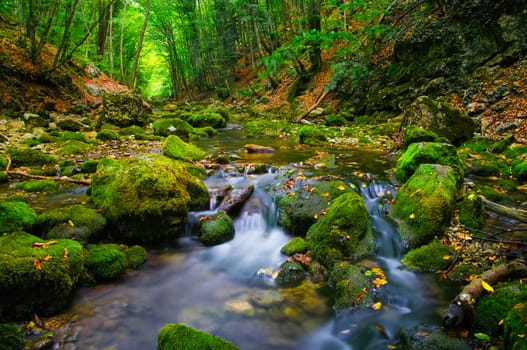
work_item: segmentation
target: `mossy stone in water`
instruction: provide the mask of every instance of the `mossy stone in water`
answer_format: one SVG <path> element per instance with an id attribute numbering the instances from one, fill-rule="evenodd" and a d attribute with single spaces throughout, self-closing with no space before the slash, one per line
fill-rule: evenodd
<path id="1" fill-rule="evenodd" d="M 24 348 L 24 333 L 22 329 L 12 324 L 4 323 L 0 323 L 0 343 L 3 350 L 19 350 Z"/>
<path id="2" fill-rule="evenodd" d="M 27 192 L 46 192 L 57 191 L 58 187 L 57 183 L 53 180 L 27 180 L 29 181 L 24 181 L 14 184 L 14 188 L 18 190 L 23 190 Z"/>
<path id="3" fill-rule="evenodd" d="M 283 287 L 293 287 L 298 285 L 304 280 L 307 275 L 303 265 L 299 262 L 295 261 L 284 261 L 280 266 L 279 272 L 275 280 L 278 286 Z"/>
<path id="4" fill-rule="evenodd" d="M 481 196 L 478 195 L 473 192 L 468 192 L 463 199 L 458 205 L 459 213 L 459 219 L 460 223 L 469 228 L 478 229 L 482 227 L 484 223 L 484 213 L 482 200 Z"/>
<path id="5" fill-rule="evenodd" d="M 162 147 L 163 156 L 164 155 L 170 158 L 179 160 L 188 161 L 194 161 L 202 159 L 206 155 L 205 151 L 194 145 L 185 142 L 175 135 L 169 135 L 165 140 Z"/>
<path id="6" fill-rule="evenodd" d="M 194 128 L 187 122 L 183 120 L 176 118 L 162 118 L 153 122 L 152 127 L 154 131 L 154 135 L 163 136 L 175 135 L 187 140 L 192 133 L 194 133 Z"/>
<path id="7" fill-rule="evenodd" d="M 439 137 L 437 134 L 430 130 L 427 130 L 417 126 L 411 126 L 407 127 L 403 140 L 403 145 L 406 149 L 410 144 L 414 143 L 423 142 L 449 142 L 446 138 Z"/>
<path id="8" fill-rule="evenodd" d="M 364 201 L 360 195 L 352 191 L 343 194 L 332 201 L 326 215 L 321 218 L 309 228 L 306 238 L 314 259 L 321 262 L 326 267 L 330 267 L 336 262 L 343 260 L 345 257 L 353 261 L 363 258 L 374 252 L 374 238 L 371 229 L 367 209 Z"/>
<path id="9" fill-rule="evenodd" d="M 14 200 L 0 200 L 0 233 L 10 233 L 20 229 L 29 229 L 35 223 L 37 216 L 35 212 L 27 203 Z"/>
<path id="10" fill-rule="evenodd" d="M 409 251 L 403 258 L 402 261 L 403 265 L 409 270 L 425 272 L 435 272 L 439 270 L 446 269 L 452 262 L 454 251 L 452 247 L 444 244 L 438 240 L 435 240 L 430 243 Z"/>
<path id="11" fill-rule="evenodd" d="M 339 309 L 360 306 L 368 306 L 372 304 L 373 300 L 370 296 L 374 294 L 371 287 L 372 285 L 360 266 L 350 264 L 349 262 L 339 262 L 334 264 L 330 272 L 329 283 L 335 290 L 335 308 Z"/>
<path id="12" fill-rule="evenodd" d="M 318 145 L 322 143 L 326 143 L 327 139 L 323 130 L 314 126 L 310 125 L 302 125 L 297 132 L 297 136 L 301 144 L 314 145 Z"/>
<path id="13" fill-rule="evenodd" d="M 104 129 L 100 131 L 99 131 L 96 136 L 96 139 L 103 141 L 115 140 L 119 140 L 120 138 L 119 134 L 116 132 L 112 130 L 108 129 Z"/>
<path id="14" fill-rule="evenodd" d="M 221 338 L 195 329 L 186 325 L 169 323 L 162 328 L 158 334 L 157 343 L 157 350 L 194 350 L 198 349 L 203 350 L 234 350 L 239 349 L 235 345 Z"/>
<path id="15" fill-rule="evenodd" d="M 299 237 L 295 237 L 292 239 L 285 245 L 281 248 L 281 253 L 288 256 L 291 256 L 298 253 L 302 253 L 306 252 L 308 248 L 308 244 L 307 243 L 303 238 Z"/>
<path id="16" fill-rule="evenodd" d="M 190 115 L 185 118 L 188 123 L 194 127 L 201 127 L 210 126 L 216 129 L 226 127 L 226 120 L 221 114 L 213 112 L 203 112 L 201 113 L 194 113 Z"/>
<path id="17" fill-rule="evenodd" d="M 88 246 L 88 253 L 85 261 L 85 265 L 89 272 L 91 272 L 96 281 L 105 281 L 117 279 L 123 275 L 126 269 L 126 256 L 118 244 L 101 244 L 101 245 Z"/>
<path id="18" fill-rule="evenodd" d="M 44 165 L 55 164 L 57 161 L 52 155 L 46 154 L 39 150 L 23 147 L 15 148 L 11 148 L 7 150 L 7 153 L 10 157 L 12 161 L 12 166 L 21 166 L 25 165 L 30 166 L 40 166 Z"/>
<path id="19" fill-rule="evenodd" d="M 202 181 L 189 173 L 192 166 L 186 163 L 161 156 L 150 154 L 140 158 L 119 160 L 104 159 L 100 163 L 97 171 L 92 177 L 92 182 L 90 188 L 90 195 L 96 208 L 100 209 L 109 222 L 115 229 L 116 237 L 121 237 L 129 243 L 136 243 L 145 242 L 153 243 L 175 239 L 182 234 L 189 210 L 202 210 L 207 209 L 209 200 L 207 188 Z"/>
<path id="20" fill-rule="evenodd" d="M 415 172 L 396 194 L 395 203 L 392 209 L 392 214 L 401 221 L 401 237 L 411 249 L 430 242 L 435 236 L 441 237 L 450 221 L 455 206 L 457 193 L 457 172 L 448 166 L 433 164 L 424 164 L 419 166 Z"/>
<path id="21" fill-rule="evenodd" d="M 81 164 L 81 172 L 84 173 L 94 173 L 96 170 L 99 163 L 99 160 L 88 160 Z"/>
<path id="22" fill-rule="evenodd" d="M 525 336 L 527 333 L 527 305 L 522 303 L 519 307 L 514 307 L 507 315 L 504 322 L 504 336 L 505 344 L 507 349 L 516 350 L 522 350 L 527 349 L 527 339 Z"/>
<path id="23" fill-rule="evenodd" d="M 527 180 L 527 160 L 523 159 L 525 160 L 516 160 L 512 162 L 512 172 L 513 176 L 519 180 L 519 181 L 524 182 Z"/>
<path id="24" fill-rule="evenodd" d="M 200 241 L 205 245 L 210 246 L 220 244 L 226 242 L 230 240 L 234 237 L 235 231 L 233 221 L 230 216 L 223 212 L 218 213 L 213 215 L 202 219 L 200 225 L 200 232 L 201 230 Z"/>
<path id="25" fill-rule="evenodd" d="M 68 306 L 73 288 L 83 270 L 84 256 L 83 247 L 77 242 L 70 240 L 59 240 L 47 241 L 24 232 L 19 232 L 0 236 L 0 296 L 0 319 L 7 320 L 17 320 L 31 318 L 35 314 L 42 316 L 48 316 L 56 314 Z"/>
<path id="26" fill-rule="evenodd" d="M 57 153 L 61 155 L 66 155 L 81 154 L 85 152 L 85 151 L 89 149 L 93 149 L 93 146 L 84 142 L 75 140 L 70 140 L 65 142 L 57 149 Z"/>
<path id="27" fill-rule="evenodd" d="M 421 142 L 419 143 L 412 143 L 399 159 L 396 166 L 395 176 L 399 181 L 404 182 L 410 177 L 421 164 L 439 164 L 451 166 L 455 170 L 458 172 L 457 179 L 463 179 L 463 170 L 461 161 L 457 155 L 455 147 L 451 144 L 434 142 Z"/>
<path id="28" fill-rule="evenodd" d="M 126 263 L 127 267 L 129 267 L 133 269 L 136 269 L 143 264 L 144 264 L 147 259 L 147 252 L 145 248 L 141 246 L 137 245 L 133 246 L 125 249 L 124 252 L 126 256 Z"/>

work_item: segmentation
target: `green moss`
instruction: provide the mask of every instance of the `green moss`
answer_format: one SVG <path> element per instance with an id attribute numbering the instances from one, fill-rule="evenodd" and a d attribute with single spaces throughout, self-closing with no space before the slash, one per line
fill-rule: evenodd
<path id="1" fill-rule="evenodd" d="M 35 236 L 21 232 L 9 234 L 4 234 L 0 239 L 0 296 L 0 319 L 9 320 L 16 320 L 32 318 L 35 313 L 41 316 L 50 316 L 62 311 L 69 303 L 73 288 L 83 269 L 84 254 L 82 246 L 77 242 L 70 240 L 61 240 L 45 241 Z"/>
<path id="2" fill-rule="evenodd" d="M 132 268 L 132 269 L 136 269 L 142 265 L 143 264 L 144 264 L 147 259 L 147 252 L 145 248 L 141 246 L 137 245 L 124 249 L 124 253 L 126 257 L 126 266 Z"/>
<path id="3" fill-rule="evenodd" d="M 0 233 L 10 233 L 20 229 L 29 229 L 35 222 L 37 216 L 34 210 L 27 204 L 20 201 L 2 200 L 0 203 Z"/>
<path id="4" fill-rule="evenodd" d="M 482 227 L 484 222 L 484 213 L 482 201 L 481 197 L 477 195 L 473 192 L 468 192 L 463 199 L 458 205 L 459 213 L 459 222 L 469 228 L 478 229 Z"/>
<path id="5" fill-rule="evenodd" d="M 115 140 L 119 140 L 120 137 L 118 133 L 112 130 L 108 129 L 104 129 L 97 132 L 96 139 L 103 141 Z"/>
<path id="6" fill-rule="evenodd" d="M 497 190 L 494 186 L 491 186 L 483 184 L 476 184 L 474 187 L 474 192 L 485 197 L 486 198 L 491 201 L 500 203 L 509 201 L 510 199 L 507 194 Z"/>
<path id="7" fill-rule="evenodd" d="M 465 283 L 466 281 L 470 279 L 473 274 L 478 275 L 492 268 L 491 264 L 486 260 L 478 259 L 480 260 L 476 262 L 465 260 L 463 260 L 455 264 L 451 271 L 448 274 L 448 279 L 452 281 Z"/>
<path id="8" fill-rule="evenodd" d="M 38 216 L 32 231 L 49 239 L 54 238 L 67 238 L 76 240 L 82 244 L 86 244 L 99 238 L 103 233 L 107 223 L 105 217 L 97 212 L 95 209 L 89 208 L 83 205 L 73 205 L 73 206 L 57 208 L 45 211 Z"/>
<path id="9" fill-rule="evenodd" d="M 401 237 L 413 248 L 429 242 L 436 236 L 442 236 L 446 227 L 450 222 L 454 207 L 457 194 L 457 174 L 452 168 L 442 165 L 422 164 L 397 193 L 392 211 L 393 215 L 401 220 Z"/>
<path id="10" fill-rule="evenodd" d="M 57 137 L 49 134 L 50 133 L 43 133 L 39 138 L 40 143 L 55 143 L 57 139 Z"/>
<path id="11" fill-rule="evenodd" d="M 87 142 L 85 135 L 79 132 L 68 131 L 64 131 L 66 132 L 61 133 L 58 138 L 59 141 L 68 141 L 73 140 L 83 142 Z"/>
<path id="12" fill-rule="evenodd" d="M 523 182 L 527 179 L 527 160 L 517 160 L 512 162 L 512 173 L 514 177 Z"/>
<path id="13" fill-rule="evenodd" d="M 85 260 L 85 265 L 89 272 L 91 272 L 96 281 L 107 281 L 117 279 L 124 275 L 127 261 L 125 253 L 121 250 L 119 245 L 115 244 L 101 244 L 101 245 L 88 246 L 88 253 Z"/>
<path id="14" fill-rule="evenodd" d="M 22 329 L 12 324 L 0 323 L 0 344 L 2 344 L 2 350 L 19 350 L 24 348 L 24 333 Z"/>
<path id="15" fill-rule="evenodd" d="M 175 118 L 162 118 L 153 122 L 152 126 L 155 135 L 162 136 L 176 135 L 184 139 L 188 139 L 191 134 L 194 133 L 194 128 L 190 124 L 183 120 Z"/>
<path id="16" fill-rule="evenodd" d="M 308 248 L 308 244 L 307 243 L 303 238 L 299 237 L 295 237 L 292 239 L 285 245 L 281 248 L 281 253 L 288 256 L 292 256 L 295 254 L 300 253 L 304 253 L 306 252 Z"/>
<path id="17" fill-rule="evenodd" d="M 221 114 L 213 112 L 203 112 L 201 113 L 192 114 L 184 119 L 191 125 L 196 128 L 210 126 L 216 129 L 226 127 L 226 120 Z"/>
<path id="18" fill-rule="evenodd" d="M 434 272 L 445 269 L 452 263 L 453 256 L 455 252 L 451 246 L 443 244 L 439 240 L 435 240 L 430 243 L 410 251 L 403 257 L 402 262 L 407 269 L 415 271 Z M 444 257 L 450 257 L 447 259 Z"/>
<path id="19" fill-rule="evenodd" d="M 285 194 L 278 198 L 278 206 L 279 212 L 278 223 L 291 234 L 295 236 L 304 236 L 311 225 L 316 222 L 316 217 L 320 216 L 323 211 L 327 210 L 330 201 L 347 192 L 351 191 L 349 187 L 341 180 L 326 180 L 308 179 L 303 182 L 303 186 L 299 186 L 293 191 Z M 288 182 L 289 177 L 284 179 Z"/>
<path id="20" fill-rule="evenodd" d="M 329 284 L 335 288 L 335 306 L 337 309 L 361 306 L 366 306 L 370 305 L 374 302 L 371 297 L 374 293 L 368 278 L 364 273 L 363 268 L 356 265 L 353 265 L 348 262 L 338 262 L 332 267 L 329 279 Z"/>
<path id="21" fill-rule="evenodd" d="M 479 137 L 475 137 L 471 139 L 466 141 L 460 146 L 460 150 L 465 150 L 465 153 L 468 149 L 468 151 L 476 153 L 481 153 L 487 151 L 489 148 L 494 142 L 495 141 L 491 138 Z"/>
<path id="22" fill-rule="evenodd" d="M 509 135 L 494 143 L 488 148 L 489 152 L 496 153 L 502 153 L 511 145 L 516 141 L 515 137 L 511 135 Z"/>
<path id="23" fill-rule="evenodd" d="M 83 162 L 80 169 L 81 169 L 81 172 L 86 173 L 94 173 L 96 170 L 99 163 L 99 160 L 88 160 L 84 162 Z"/>
<path id="24" fill-rule="evenodd" d="M 33 147 L 40 144 L 41 143 L 39 139 L 33 138 L 27 138 L 23 140 L 22 143 L 23 144 L 29 147 Z"/>
<path id="25" fill-rule="evenodd" d="M 466 173 L 479 176 L 488 176 L 503 177 L 507 178 L 510 174 L 510 170 L 509 166 L 506 161 L 499 156 L 492 154 L 488 152 L 483 152 L 478 154 L 477 158 L 466 158 L 465 163 L 467 166 Z"/>
<path id="26" fill-rule="evenodd" d="M 472 350 L 473 348 L 469 345 L 461 338 L 453 337 L 447 334 L 445 330 L 441 329 L 434 332 L 428 335 L 419 343 L 411 347 L 412 349 L 419 350 Z"/>
<path id="27" fill-rule="evenodd" d="M 185 161 L 194 161 L 202 159 L 206 153 L 198 147 L 186 142 L 182 141 L 179 137 L 174 135 L 168 136 L 163 144 L 162 149 L 163 155 L 173 159 L 177 159 Z"/>
<path id="28" fill-rule="evenodd" d="M 410 144 L 414 143 L 425 142 L 443 142 L 448 141 L 444 138 L 440 138 L 437 134 L 430 130 L 427 130 L 417 126 L 411 125 L 406 130 L 403 140 L 403 145 L 406 149 Z"/>
<path id="29" fill-rule="evenodd" d="M 85 152 L 89 149 L 93 148 L 94 147 L 84 142 L 73 140 L 72 140 L 64 142 L 57 150 L 57 153 L 61 155 L 66 155 L 81 154 Z"/>
<path id="30" fill-rule="evenodd" d="M 328 126 L 343 126 L 347 124 L 347 120 L 344 116 L 338 115 L 331 115 L 333 116 L 328 116 L 325 120 L 325 125 Z"/>
<path id="31" fill-rule="evenodd" d="M 311 125 L 303 125 L 298 129 L 297 135 L 300 144 L 315 145 L 319 145 L 322 143 L 326 143 L 327 139 L 324 132 L 321 129 Z"/>
<path id="32" fill-rule="evenodd" d="M 485 295 L 480 299 L 475 308 L 475 326 L 484 333 L 494 336 L 500 335 L 503 330 L 499 324 L 501 320 L 506 318 L 509 311 L 513 310 L 514 306 L 518 304 L 523 303 L 527 300 L 527 284 L 516 281 L 500 284 L 494 287 L 494 293 Z"/>
<path id="33" fill-rule="evenodd" d="M 421 164 L 439 164 L 451 166 L 457 173 L 458 171 L 457 179 L 463 179 L 462 164 L 457 154 L 455 147 L 446 143 L 428 142 L 412 143 L 398 160 L 396 167 L 395 176 L 399 181 L 404 182 L 410 177 Z"/>
<path id="34" fill-rule="evenodd" d="M 269 137 L 277 138 L 278 137 L 283 137 L 287 135 L 292 131 L 293 127 L 290 123 L 284 120 L 251 120 L 243 125 L 243 130 L 246 137 L 264 136 Z"/>
<path id="35" fill-rule="evenodd" d="M 97 172 L 93 175 L 90 190 L 91 198 L 96 207 L 102 211 L 121 237 L 133 242 L 156 242 L 160 240 L 168 240 L 177 238 L 182 232 L 189 210 L 202 210 L 207 208 L 209 199 L 206 186 L 198 179 L 188 172 L 189 164 L 165 157 L 152 154 L 141 158 L 117 160 L 105 159 L 100 162 Z"/>
<path id="36" fill-rule="evenodd" d="M 306 272 L 303 266 L 300 262 L 294 261 L 284 261 L 281 265 L 277 276 L 275 280 L 279 287 L 285 287 L 289 288 L 291 287 L 298 286 L 306 277 Z"/>
<path id="37" fill-rule="evenodd" d="M 527 154 L 527 145 L 514 144 L 509 147 L 505 152 L 506 157 L 509 159 L 516 159 L 521 157 Z"/>
<path id="38" fill-rule="evenodd" d="M 57 183 L 53 180 L 28 180 L 30 181 L 25 181 L 17 183 L 13 186 L 18 190 L 23 190 L 29 192 L 46 192 L 57 191 L 58 187 Z"/>
<path id="39" fill-rule="evenodd" d="M 505 344 L 507 349 L 516 350 L 522 350 L 527 349 L 527 339 L 525 336 L 527 333 L 527 306 L 522 303 L 520 307 L 515 307 L 511 310 L 508 313 L 504 323 L 504 334 Z"/>
<path id="40" fill-rule="evenodd" d="M 329 209 L 326 214 L 309 228 L 306 238 L 314 259 L 321 262 L 326 267 L 330 267 L 336 262 L 344 259 L 345 256 L 351 260 L 357 260 L 366 256 L 372 253 L 374 249 L 374 240 L 370 225 L 367 209 L 363 199 L 355 192 L 351 191 L 343 194 L 331 202 Z"/>
<path id="41" fill-rule="evenodd" d="M 52 164 L 56 164 L 56 159 L 52 156 L 44 153 L 40 150 L 22 147 L 16 148 L 8 148 L 7 153 L 10 157 L 12 161 L 12 166 L 21 166 L 25 165 L 30 166 L 39 166 Z"/>
<path id="42" fill-rule="evenodd" d="M 210 246 L 220 244 L 226 242 L 230 240 L 234 237 L 234 226 L 233 221 L 227 213 L 220 212 L 211 216 L 201 219 L 200 232 L 201 230 L 200 241 L 205 245 Z"/>
<path id="43" fill-rule="evenodd" d="M 235 345 L 219 337 L 203 332 L 182 324 L 166 324 L 160 331 L 158 334 L 157 343 L 157 350 L 194 350 L 198 349 L 203 350 L 232 350 L 239 349 Z"/>

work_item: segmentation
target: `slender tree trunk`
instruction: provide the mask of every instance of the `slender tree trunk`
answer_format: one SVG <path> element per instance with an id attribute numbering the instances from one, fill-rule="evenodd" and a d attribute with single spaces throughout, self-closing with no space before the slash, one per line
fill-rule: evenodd
<path id="1" fill-rule="evenodd" d="M 307 5 L 308 19 L 308 28 L 310 31 L 314 31 L 321 32 L 321 0 L 309 0 Z M 315 41 L 311 43 L 309 51 L 309 56 L 311 64 L 311 72 L 316 73 L 320 72 L 322 68 L 322 63 L 320 43 L 321 42 Z"/>
<path id="2" fill-rule="evenodd" d="M 150 12 L 150 0 L 146 0 L 145 14 L 144 21 L 139 40 L 136 54 L 129 84 L 129 88 L 134 89 L 134 87 L 137 71 L 138 64 L 141 52 L 145 34 L 149 18 Z"/>
<path id="3" fill-rule="evenodd" d="M 105 4 L 105 0 L 99 0 L 98 2 L 99 8 L 98 6 L 99 13 L 98 28 L 96 44 L 97 46 L 97 53 L 101 60 L 105 56 L 106 48 L 106 41 L 108 33 L 108 14 L 107 7 Z"/>
<path id="4" fill-rule="evenodd" d="M 125 24 L 126 12 L 127 4 L 127 0 L 123 0 L 123 6 L 121 24 L 121 28 L 119 46 L 119 57 L 120 77 L 120 81 L 121 83 L 125 83 L 125 74 L 124 63 L 123 54 L 124 38 Z"/>
<path id="5" fill-rule="evenodd" d="M 114 70 L 113 49 L 113 39 L 114 35 L 113 24 L 113 2 L 110 3 L 109 14 L 109 65 L 109 70 L 110 76 L 113 80 L 114 76 Z"/>
<path id="6" fill-rule="evenodd" d="M 67 7 L 67 16 L 63 26 L 63 33 L 62 38 L 55 54 L 54 57 L 52 66 L 51 71 L 55 71 L 58 66 L 63 60 L 64 57 L 67 52 L 70 42 L 71 25 L 75 16 L 79 2 L 81 0 L 74 0 L 71 6 Z"/>

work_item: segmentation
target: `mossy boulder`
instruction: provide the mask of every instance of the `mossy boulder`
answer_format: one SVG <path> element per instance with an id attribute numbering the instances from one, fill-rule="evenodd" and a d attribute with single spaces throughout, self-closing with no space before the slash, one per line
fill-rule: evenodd
<path id="1" fill-rule="evenodd" d="M 26 181 L 18 182 L 13 187 L 18 190 L 22 190 L 28 192 L 50 192 L 58 190 L 58 184 L 53 180 L 30 180 Z"/>
<path id="2" fill-rule="evenodd" d="M 459 222 L 465 226 L 469 228 L 478 229 L 482 227 L 484 223 L 485 217 L 482 200 L 482 197 L 471 191 L 464 196 L 462 201 L 458 203 L 459 215 Z"/>
<path id="3" fill-rule="evenodd" d="M 410 125 L 406 130 L 404 134 L 403 141 L 403 147 L 406 149 L 409 145 L 413 143 L 426 142 L 449 142 L 445 137 L 439 137 L 434 131 L 424 129 L 414 125 Z"/>
<path id="4" fill-rule="evenodd" d="M 350 264 L 349 262 L 338 262 L 332 267 L 328 283 L 335 289 L 335 303 L 334 307 L 338 309 L 362 306 L 370 306 L 373 302 L 372 295 L 375 295 L 368 277 L 365 274 L 364 268 L 357 265 Z"/>
<path id="5" fill-rule="evenodd" d="M 354 261 L 365 257 L 374 252 L 374 239 L 369 220 L 368 213 L 365 203 L 361 196 L 354 191 L 350 191 L 343 194 L 332 201 L 326 214 L 309 228 L 306 238 L 314 259 L 320 262 L 326 267 L 331 267 L 336 262 L 344 260 L 344 258 Z"/>
<path id="6" fill-rule="evenodd" d="M 126 266 L 133 269 L 136 269 L 145 263 L 147 259 L 147 252 L 145 248 L 141 246 L 137 245 L 135 245 L 127 248 L 123 251 L 126 257 Z"/>
<path id="7" fill-rule="evenodd" d="M 235 345 L 221 338 L 195 329 L 183 324 L 175 324 L 169 323 L 162 328 L 158 334 L 157 343 L 157 350 L 194 350 L 198 349 L 207 350 L 234 350 L 239 349 Z"/>
<path id="8" fill-rule="evenodd" d="M 74 205 L 70 206 L 58 208 L 45 211 L 38 215 L 37 219 L 33 227 L 33 232 L 48 239 L 57 238 L 66 238 L 73 239 L 84 245 L 99 239 L 102 235 L 107 224 L 106 218 L 94 209 L 81 205 Z"/>
<path id="9" fill-rule="evenodd" d="M 95 160 L 89 159 L 91 160 L 86 160 L 86 161 L 82 163 L 80 169 L 82 173 L 94 173 L 96 170 L 99 163 L 99 160 Z"/>
<path id="10" fill-rule="evenodd" d="M 522 159 L 524 160 L 516 160 L 512 162 L 512 172 L 513 176 L 519 180 L 519 181 L 524 182 L 527 180 L 527 159 Z"/>
<path id="11" fill-rule="evenodd" d="M 96 139 L 103 141 L 117 140 L 121 139 L 120 138 L 119 134 L 115 131 L 108 129 L 103 129 L 96 133 Z"/>
<path id="12" fill-rule="evenodd" d="M 417 126 L 423 129 L 432 131 L 439 136 L 447 138 L 449 142 L 457 146 L 472 137 L 479 126 L 478 123 L 471 118 L 464 112 L 445 101 L 439 100 L 435 100 L 427 96 L 419 96 L 404 112 L 404 117 L 402 127 L 407 128 L 410 126 Z"/>
<path id="13" fill-rule="evenodd" d="M 402 238 L 411 249 L 430 242 L 436 236 L 441 237 L 450 221 L 456 202 L 458 184 L 457 179 L 457 172 L 448 166 L 433 164 L 422 164 L 396 194 L 395 203 L 392 209 L 392 213 L 401 223 L 400 231 Z"/>
<path id="14" fill-rule="evenodd" d="M 460 180 L 463 176 L 462 174 L 463 169 L 461 160 L 457 155 L 456 149 L 453 145 L 446 143 L 428 142 L 412 143 L 398 160 L 396 166 L 395 176 L 399 181 L 404 182 L 410 177 L 421 164 L 440 164 L 450 166 L 459 173 L 457 176 Z"/>
<path id="15" fill-rule="evenodd" d="M 75 132 L 80 131 L 84 126 L 80 121 L 73 119 L 68 118 L 66 119 L 62 119 L 56 122 L 57 127 L 63 130 Z"/>
<path id="16" fill-rule="evenodd" d="M 513 350 L 518 350 L 527 349 L 527 339 L 524 334 L 527 334 L 527 306 L 523 303 L 509 311 L 505 319 L 504 324 L 504 336 L 503 336 L 506 348 Z"/>
<path id="17" fill-rule="evenodd" d="M 223 128 L 226 126 L 226 120 L 221 114 L 214 112 L 203 112 L 199 113 L 193 113 L 184 118 L 191 125 L 196 128 L 199 128 L 209 126 L 213 127 L 214 129 Z"/>
<path id="18" fill-rule="evenodd" d="M 7 153 L 11 159 L 13 167 L 17 166 L 40 166 L 54 164 L 57 162 L 56 158 L 39 150 L 26 147 L 20 147 L 16 148 L 8 148 Z"/>
<path id="19" fill-rule="evenodd" d="M 2 344 L 2 350 L 19 350 L 24 348 L 24 333 L 22 329 L 13 324 L 4 323 L 0 323 L 0 344 Z"/>
<path id="20" fill-rule="evenodd" d="M 305 236 L 310 226 L 316 222 L 316 218 L 322 215 L 328 208 L 328 204 L 339 196 L 352 190 L 343 181 L 334 179 L 330 180 L 308 179 L 302 180 L 300 175 L 295 178 L 285 178 L 286 183 L 292 180 L 296 182 L 296 187 L 278 197 L 277 203 L 278 207 L 278 224 L 294 236 Z"/>
<path id="21" fill-rule="evenodd" d="M 19 230 L 26 230 L 31 228 L 35 223 L 37 215 L 33 209 L 25 202 L 13 200 L 0 200 L 0 233 L 10 233 Z"/>
<path id="22" fill-rule="evenodd" d="M 125 93 L 120 93 L 116 94 L 103 94 L 103 107 L 97 124 L 100 125 L 107 123 L 121 127 L 126 127 L 132 125 L 137 125 L 142 126 L 147 124 L 151 109 L 139 94 Z"/>
<path id="23" fill-rule="evenodd" d="M 297 286 L 306 278 L 307 274 L 305 269 L 301 262 L 294 261 L 284 261 L 280 266 L 279 271 L 276 277 L 275 281 L 279 287 L 285 287 L 289 288 L 292 287 Z"/>
<path id="24" fill-rule="evenodd" d="M 163 155 L 170 158 L 175 159 L 186 161 L 194 161 L 199 160 L 205 157 L 206 152 L 202 150 L 198 147 L 191 144 L 185 142 L 175 135 L 169 135 L 165 140 L 163 144 L 162 149 Z"/>
<path id="25" fill-rule="evenodd" d="M 300 144 L 314 145 L 319 145 L 327 142 L 327 138 L 325 132 L 321 128 L 310 125 L 303 125 L 298 129 L 297 134 L 298 139 Z"/>
<path id="26" fill-rule="evenodd" d="M 187 122 L 183 120 L 176 118 L 162 118 L 158 119 L 152 123 L 152 127 L 154 131 L 154 135 L 163 136 L 175 135 L 188 141 L 190 135 L 194 133 L 194 128 Z"/>
<path id="27" fill-rule="evenodd" d="M 59 148 L 57 149 L 57 153 L 61 155 L 67 155 L 82 154 L 88 150 L 94 148 L 94 146 L 84 142 L 75 140 L 70 140 L 61 144 Z"/>
<path id="28" fill-rule="evenodd" d="M 305 253 L 308 249 L 308 245 L 306 241 L 302 238 L 300 237 L 295 237 L 292 239 L 285 245 L 281 248 L 281 253 L 288 256 L 293 256 L 294 254 L 301 253 Z"/>
<path id="29" fill-rule="evenodd" d="M 527 284 L 521 282 L 517 281 L 502 283 L 494 286 L 494 293 L 484 295 L 478 302 L 475 307 L 475 326 L 482 332 L 494 336 L 500 336 L 503 330 L 499 324 L 501 320 L 505 320 L 510 312 L 513 311 L 516 305 L 524 303 L 527 298 Z M 509 329 L 512 328 L 513 323 L 509 323 Z"/>
<path id="30" fill-rule="evenodd" d="M 89 192 L 95 207 L 101 210 L 103 214 L 114 228 L 116 237 L 120 237 L 131 243 L 156 242 L 175 239 L 182 234 L 189 210 L 202 210 L 207 209 L 209 200 L 207 188 L 201 180 L 191 174 L 192 167 L 187 163 L 170 159 L 171 158 L 150 154 L 140 158 L 119 160 L 105 159 L 100 162 L 97 172 L 92 177 L 92 181 Z"/>
<path id="31" fill-rule="evenodd" d="M 47 241 L 24 232 L 18 232 L 0 236 L 0 296 L 0 320 L 16 320 L 32 318 L 35 314 L 42 316 L 48 316 L 56 314 L 68 306 L 73 289 L 83 269 L 84 257 L 83 247 L 77 242 L 70 240 L 59 240 Z"/>
<path id="32" fill-rule="evenodd" d="M 437 272 L 435 271 L 446 269 L 452 262 L 455 252 L 452 246 L 443 244 L 440 240 L 434 240 L 432 242 L 415 249 L 411 250 L 403 257 L 402 262 L 405 268 L 413 271 L 430 272 Z"/>
<path id="33" fill-rule="evenodd" d="M 219 212 L 211 216 L 205 217 L 200 218 L 200 240 L 204 245 L 209 246 L 221 244 L 226 242 L 230 240 L 234 237 L 235 231 L 234 225 L 233 221 L 229 215 L 224 212 Z"/>
<path id="34" fill-rule="evenodd" d="M 93 245 L 88 247 L 88 252 L 84 263 L 87 269 L 92 275 L 93 278 L 97 281 L 108 281 L 117 279 L 123 276 L 126 270 L 127 257 L 118 244 L 101 244 L 99 245 Z"/>

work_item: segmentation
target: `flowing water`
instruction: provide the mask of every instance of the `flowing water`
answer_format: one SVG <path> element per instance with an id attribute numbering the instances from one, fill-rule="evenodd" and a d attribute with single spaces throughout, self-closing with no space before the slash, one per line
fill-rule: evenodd
<path id="1" fill-rule="evenodd" d="M 295 288 L 278 288 L 271 277 L 285 257 L 279 250 L 291 237 L 278 226 L 275 204 L 269 190 L 282 169 L 299 166 L 316 153 L 312 149 L 294 149 L 288 141 L 244 140 L 237 136 L 239 131 L 231 129 L 218 136 L 224 141 L 205 141 L 199 146 L 209 151 L 235 153 L 246 143 L 256 143 L 274 146 L 278 152 L 273 155 L 247 155 L 239 152 L 242 161 L 264 162 L 271 164 L 269 173 L 254 176 L 234 171 L 218 171 L 205 181 L 212 192 L 226 184 L 241 188 L 253 182 L 256 190 L 235 218 L 235 238 L 224 244 L 208 248 L 203 247 L 192 237 L 198 216 L 213 213 L 217 204 L 213 195 L 210 211 L 190 214 L 187 235 L 175 246 L 150 253 L 148 263 L 119 282 L 81 289 L 77 292 L 72 310 L 79 335 L 76 339 L 76 349 L 155 349 L 157 333 L 165 323 L 183 323 L 225 338 L 243 349 L 385 349 L 390 345 L 403 346 L 402 334 L 412 334 L 424 327 L 433 328 L 439 325 L 441 311 L 448 303 L 432 275 L 417 275 L 401 268 L 401 245 L 396 224 L 387 218 L 388 198 L 396 192 L 386 180 L 385 171 L 393 164 L 378 152 L 347 151 L 336 154 L 336 161 L 330 169 L 306 168 L 304 172 L 341 174 L 346 180 L 356 184 L 367 204 L 377 240 L 377 252 L 368 264 L 381 267 L 389 280 L 381 299 L 383 306 L 380 310 L 361 309 L 335 312 L 326 287 L 307 281 Z"/>

